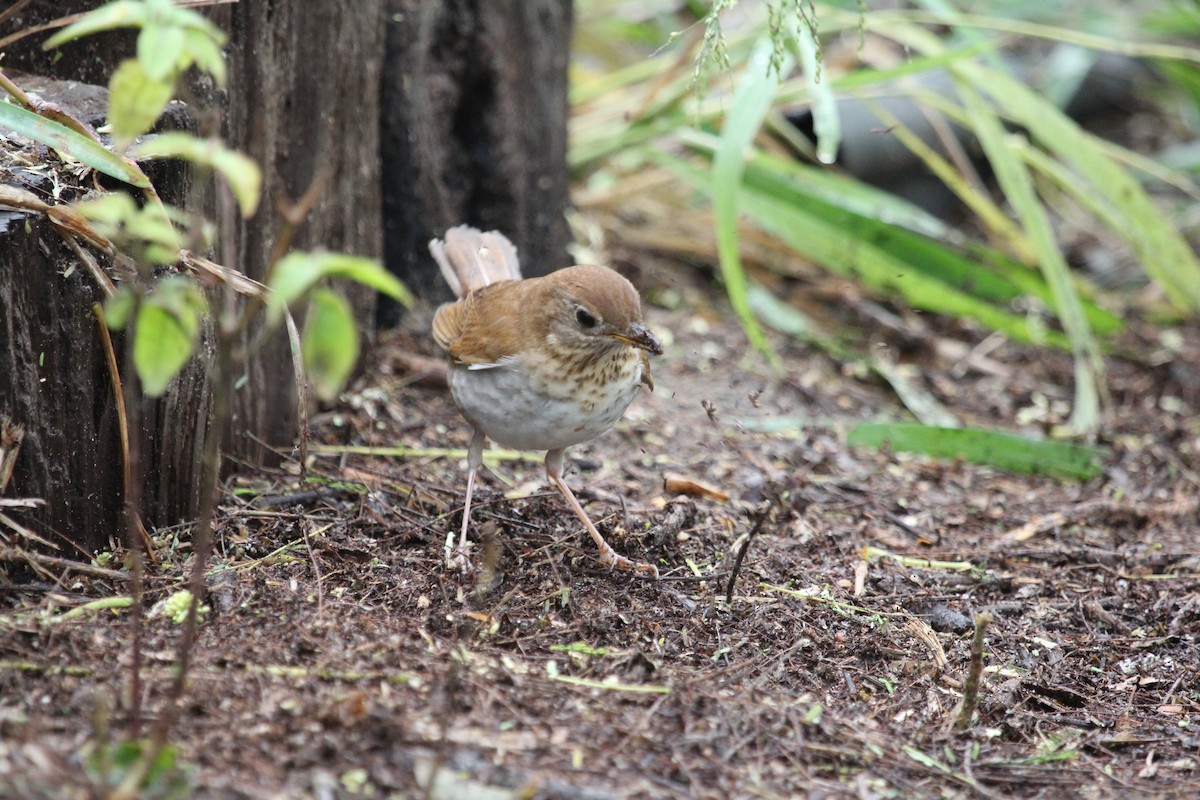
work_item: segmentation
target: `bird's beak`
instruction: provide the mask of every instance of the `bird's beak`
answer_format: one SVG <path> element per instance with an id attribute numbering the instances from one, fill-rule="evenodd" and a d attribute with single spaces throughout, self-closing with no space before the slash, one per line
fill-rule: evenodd
<path id="1" fill-rule="evenodd" d="M 634 322 L 630 324 L 628 331 L 624 333 L 612 333 L 611 336 L 632 346 L 645 350 L 654 355 L 661 355 L 663 351 L 662 344 L 650 330 L 639 323 Z"/>

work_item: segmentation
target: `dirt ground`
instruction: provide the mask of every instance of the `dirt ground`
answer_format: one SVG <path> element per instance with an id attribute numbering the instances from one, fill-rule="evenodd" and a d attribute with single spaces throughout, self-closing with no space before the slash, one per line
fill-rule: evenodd
<path id="1" fill-rule="evenodd" d="M 639 275 L 648 297 L 671 298 L 676 310 L 650 305 L 647 319 L 669 344 L 654 366 L 657 391 L 639 398 L 614 431 L 571 452 L 567 477 L 618 552 L 660 565 L 662 581 L 608 573 L 560 497 L 547 490 L 538 458 L 491 461 L 473 512 L 476 571 L 465 576 L 442 565 L 442 544 L 459 519 L 465 478 L 461 457 L 442 449 L 465 447 L 470 433 L 442 390 L 402 366 L 408 353 L 434 354 L 419 315 L 382 346 L 345 404 L 315 419 L 311 483 L 298 486 L 294 469 L 235 476 L 224 493 L 206 615 L 181 716 L 172 733 L 182 771 L 142 796 L 380 798 L 1079 797 L 1200 797 L 1200 491 L 1200 328 L 1128 334 L 1116 352 L 1154 353 L 1149 363 L 1113 354 L 1103 476 L 1084 484 L 1006 474 L 987 467 L 847 448 L 844 435 L 856 421 L 905 416 L 897 397 L 875 374 L 775 336 L 783 364 L 775 369 L 748 351 L 723 298 L 693 271 L 664 266 Z M 62 618 L 71 607 L 126 592 L 121 582 L 67 571 L 18 579 L 18 569 L 0 591 L 0 794 L 22 798 L 98 798 L 100 741 L 129 735 L 129 613 L 108 610 Z M 918 371 L 914 379 L 966 422 L 1029 431 L 1060 422 L 1070 396 L 1070 359 L 991 339 L 967 327 L 913 317 L 889 329 L 850 288 L 830 283 L 824 306 L 859 323 L 869 346 Z M 155 720 L 171 678 L 180 626 L 160 614 L 147 621 L 144 676 L 146 728 Z M 148 581 L 151 602 L 175 592 L 190 555 L 187 530 L 157 531 L 161 560 Z M 988 615 L 977 713 L 966 730 L 954 730 L 969 664 L 975 615 Z M 415 448 L 403 457 L 338 453 L 342 445 Z M 753 530 L 729 602 L 725 598 L 735 556 Z M 664 487 L 700 481 L 713 491 L 680 497 Z"/>

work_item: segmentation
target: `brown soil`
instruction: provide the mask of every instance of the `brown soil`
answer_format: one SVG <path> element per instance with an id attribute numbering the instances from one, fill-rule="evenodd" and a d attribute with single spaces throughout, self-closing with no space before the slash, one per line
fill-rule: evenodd
<path id="1" fill-rule="evenodd" d="M 546 490 L 538 460 L 496 462 L 477 493 L 475 572 L 466 576 L 442 566 L 442 545 L 459 518 L 465 476 L 459 459 L 419 452 L 402 457 L 317 455 L 306 487 L 290 472 L 239 474 L 224 495 L 203 623 L 185 701 L 172 733 L 190 797 L 693 797 L 1200 796 L 1200 546 L 1197 539 L 1200 451 L 1200 326 L 1179 331 L 1172 348 L 1131 332 L 1126 352 L 1155 352 L 1152 365 L 1113 355 L 1103 477 L 1082 484 L 1006 474 L 987 467 L 847 448 L 844 433 L 855 421 L 905 415 L 893 392 L 872 373 L 776 337 L 783 364 L 776 371 L 748 351 L 725 303 L 690 275 L 666 269 L 642 277 L 653 287 L 673 289 L 686 312 L 650 308 L 649 321 L 672 341 L 655 366 L 657 392 L 639 399 L 616 430 L 572 452 L 568 478 L 619 553 L 659 564 L 661 582 L 606 572 L 562 499 Z M 130 614 L 106 611 L 50 622 L 72 606 L 127 591 L 119 581 L 54 570 L 9 578 L 0 597 L 0 791 L 8 797 L 98 797 L 97 740 L 130 735 Z M 858 322 L 870 347 L 919 368 L 914 379 L 966 422 L 1021 430 L 1059 423 L 1070 395 L 1070 359 L 988 340 L 975 331 L 917 318 L 889 329 L 847 288 L 832 286 L 826 308 Z M 469 432 L 444 393 L 400 367 L 404 352 L 433 353 L 417 319 L 376 353 L 377 361 L 345 405 L 314 420 L 314 438 L 328 445 L 465 447 Z M 148 619 L 143 654 L 145 732 L 163 708 L 181 628 L 161 615 Z M 151 603 L 177 590 L 190 555 L 188 532 L 158 531 L 161 561 L 148 582 Z M 969 728 L 956 730 L 976 615 L 988 615 L 978 707 Z M 663 488 L 665 475 L 701 482 L 730 496 L 677 497 Z M 734 556 L 754 528 L 730 601 L 724 600 Z"/>

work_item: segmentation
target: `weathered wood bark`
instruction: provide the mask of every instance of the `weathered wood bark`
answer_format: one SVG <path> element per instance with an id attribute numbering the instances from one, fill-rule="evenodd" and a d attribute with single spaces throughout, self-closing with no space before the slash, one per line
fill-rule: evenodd
<path id="1" fill-rule="evenodd" d="M 90 307 L 101 295 L 86 273 L 78 268 L 68 277 L 62 277 L 75 258 L 41 216 L 0 211 L 0 268 L 6 276 L 0 283 L 0 414 L 23 426 L 26 432 L 7 495 L 45 499 L 48 505 L 31 516 L 34 527 L 68 533 L 81 530 L 98 533 L 105 529 L 118 533 L 117 518 L 121 497 L 121 453 L 112 449 L 116 423 L 111 391 L 101 391 L 110 383 Z"/>
<path id="2" fill-rule="evenodd" d="M 567 74 L 572 14 L 571 0 L 388 0 L 387 51 L 383 91 L 383 160 L 385 251 L 388 265 L 422 295 L 433 298 L 450 298 L 427 251 L 428 240 L 453 225 L 466 222 L 485 229 L 500 229 L 516 243 L 526 275 L 542 274 L 568 264 L 569 232 L 564 214 L 568 204 L 567 143 Z"/>
<path id="3" fill-rule="evenodd" d="M 445 295 L 425 248 L 430 237 L 461 221 L 503 230 L 518 244 L 529 275 L 566 264 L 566 72 L 571 16 L 570 0 L 245 0 L 205 11 L 230 34 L 230 87 L 212 97 L 225 109 L 226 135 L 232 145 L 256 158 L 264 169 L 266 197 L 258 217 L 249 221 L 222 219 L 217 258 L 254 277 L 263 277 L 282 222 L 275 208 L 298 200 L 316 181 L 318 199 L 296 232 L 293 246 L 380 256 L 419 293 L 435 298 Z M 63 278 L 69 258 L 33 219 L 31 232 L 9 249 L 30 259 L 0 277 L 0 411 L 28 430 L 10 492 L 40 496 L 60 505 L 40 519 L 89 549 L 120 539 L 121 468 L 111 388 L 89 307 L 95 297 L 78 270 Z M 144 408 L 148 523 L 176 522 L 195 508 L 198 443 L 207 427 L 207 399 L 201 382 L 185 378 L 166 400 Z M 226 449 L 249 461 L 267 460 L 296 436 L 296 404 L 289 348 L 281 335 L 249 364 L 235 396 L 236 424 Z M 8 49 L 3 67 L 104 83 L 119 60 L 132 54 L 133 37 L 126 31 L 86 40 L 51 55 L 41 52 L 42 34 Z M 99 0 L 33 3 L 10 22 L 13 29 L 96 6 Z M 374 296 L 361 290 L 352 297 L 366 333 L 373 331 Z M 8 220 L 7 231 L 23 233 L 25 220 Z M 48 367 L 40 353 L 59 355 Z"/>

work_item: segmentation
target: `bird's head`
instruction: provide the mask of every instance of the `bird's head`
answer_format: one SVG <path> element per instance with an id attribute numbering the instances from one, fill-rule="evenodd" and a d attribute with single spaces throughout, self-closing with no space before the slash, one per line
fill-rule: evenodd
<path id="1" fill-rule="evenodd" d="M 608 352 L 621 347 L 634 347 L 655 355 L 662 355 L 663 349 L 660 340 L 643 324 L 639 294 L 630 282 L 616 272 L 606 267 L 582 265 L 560 270 L 547 277 L 546 310 L 549 316 L 549 334 L 565 347 L 586 352 Z"/>

